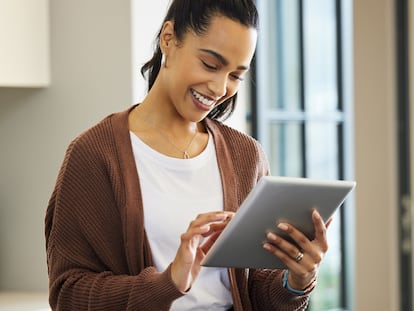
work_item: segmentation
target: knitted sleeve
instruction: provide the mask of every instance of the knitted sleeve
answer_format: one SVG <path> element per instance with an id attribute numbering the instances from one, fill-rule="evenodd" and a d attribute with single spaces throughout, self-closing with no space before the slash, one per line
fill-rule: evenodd
<path id="1" fill-rule="evenodd" d="M 303 296 L 296 295 L 290 292 L 282 286 L 282 278 L 283 270 L 275 269 L 277 270 L 250 270 L 249 283 L 249 288 L 253 310 L 267 310 L 290 311 L 306 311 L 309 301 L 309 295 L 301 295 Z"/>
<path id="2" fill-rule="evenodd" d="M 68 149 L 47 209 L 45 224 L 47 259 L 49 278 L 49 301 L 53 310 L 97 310 L 101 311 L 130 310 L 169 310 L 172 302 L 183 294 L 177 290 L 171 279 L 170 268 L 163 272 L 159 272 L 152 266 L 134 274 L 130 273 L 129 263 L 125 254 L 127 246 L 125 242 L 121 216 L 122 205 L 116 198 L 122 190 L 122 185 L 114 182 L 116 161 L 110 161 L 117 156 L 107 156 L 114 153 L 112 143 L 102 132 L 89 133 L 73 141 Z"/>

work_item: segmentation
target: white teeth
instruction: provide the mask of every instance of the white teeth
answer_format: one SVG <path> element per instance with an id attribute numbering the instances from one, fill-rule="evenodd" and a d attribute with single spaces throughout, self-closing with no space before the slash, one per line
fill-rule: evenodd
<path id="1" fill-rule="evenodd" d="M 198 100 L 203 104 L 207 106 L 211 106 L 215 104 L 216 101 L 214 100 L 210 100 L 206 98 L 200 94 L 198 93 L 194 90 L 192 90 L 192 93 L 197 100 Z"/>

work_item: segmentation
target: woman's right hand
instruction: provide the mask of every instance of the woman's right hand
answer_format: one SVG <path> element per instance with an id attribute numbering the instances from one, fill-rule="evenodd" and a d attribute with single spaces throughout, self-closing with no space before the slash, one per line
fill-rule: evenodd
<path id="1" fill-rule="evenodd" d="M 207 252 L 234 214 L 233 212 L 212 212 L 198 215 L 190 224 L 186 232 L 181 235 L 181 242 L 174 260 L 171 266 L 171 276 L 178 289 L 183 292 L 188 291 L 199 274 L 201 268 L 200 264 Z M 203 243 L 205 238 L 209 239 Z"/>

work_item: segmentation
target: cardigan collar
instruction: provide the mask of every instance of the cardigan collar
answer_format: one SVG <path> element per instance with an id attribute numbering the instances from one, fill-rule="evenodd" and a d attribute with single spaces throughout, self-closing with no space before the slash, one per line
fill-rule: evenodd
<path id="1" fill-rule="evenodd" d="M 144 226 L 143 203 L 141 190 L 138 173 L 134 159 L 132 146 L 129 132 L 128 119 L 129 113 L 137 106 L 135 105 L 128 109 L 118 113 L 112 114 L 110 118 L 118 154 L 119 167 L 123 177 L 123 186 L 125 190 L 123 201 L 124 208 L 121 215 L 122 219 L 125 241 L 126 252 L 129 268 L 132 274 L 137 274 L 144 268 L 153 264 L 151 253 Z M 223 205 L 225 210 L 230 211 L 236 211 L 238 207 L 237 205 L 236 180 L 230 151 L 226 144 L 226 140 L 221 130 L 220 123 L 217 121 L 206 119 L 202 121 L 205 126 L 213 136 L 219 169 L 222 181 L 223 193 Z"/>

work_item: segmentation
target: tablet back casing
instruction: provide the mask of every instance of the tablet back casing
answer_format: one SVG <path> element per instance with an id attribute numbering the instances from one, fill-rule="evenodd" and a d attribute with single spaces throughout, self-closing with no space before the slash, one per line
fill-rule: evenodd
<path id="1" fill-rule="evenodd" d="M 317 209 L 324 220 L 326 222 L 341 205 L 347 196 L 355 186 L 355 182 L 338 180 L 317 180 L 306 178 L 266 176 L 261 178 L 256 186 L 246 198 L 235 215 L 207 254 L 202 263 L 203 266 L 222 267 L 275 269 L 287 267 L 275 256 L 263 249 L 262 245 L 266 238 L 266 232 L 272 231 L 284 237 L 294 243 L 277 228 L 277 224 L 284 222 L 288 223 L 298 228 L 310 239 L 314 239 L 314 229 L 311 216 L 313 209 Z"/>

